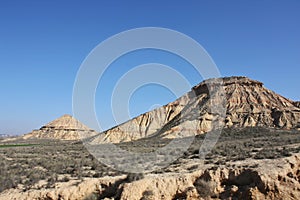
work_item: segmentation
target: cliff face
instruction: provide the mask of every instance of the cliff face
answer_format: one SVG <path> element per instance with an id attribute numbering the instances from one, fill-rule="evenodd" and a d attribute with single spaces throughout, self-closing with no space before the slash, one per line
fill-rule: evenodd
<path id="1" fill-rule="evenodd" d="M 91 136 L 97 133 L 93 130 L 92 130 L 80 122 L 76 119 L 69 115 L 63 115 L 63 116 L 53 121 L 42 127 L 38 130 L 35 130 L 23 136 L 24 139 L 37 138 L 59 139 L 66 140 L 80 140 L 80 138 Z"/>
<path id="2" fill-rule="evenodd" d="M 262 83 L 245 78 L 237 78 L 236 81 L 231 82 L 227 83 L 225 79 L 224 83 L 227 97 L 227 118 L 228 120 L 227 125 L 244 126 L 262 126 L 284 128 L 288 129 L 297 127 L 300 117 L 300 109 L 294 105 L 294 102 L 279 95 L 274 92 L 267 89 L 263 87 Z"/>
<path id="3" fill-rule="evenodd" d="M 295 102 L 292 103 L 297 107 L 300 108 L 300 101 L 297 101 Z"/>
<path id="4" fill-rule="evenodd" d="M 300 111 L 299 102 L 294 102 L 277 94 L 263 86 L 263 83 L 244 77 L 228 77 L 230 78 L 212 79 L 207 80 L 192 88 L 192 90 L 175 101 L 164 106 L 141 115 L 120 125 L 108 130 L 93 139 L 93 143 L 100 143 L 111 142 L 115 143 L 134 140 L 155 135 L 159 135 L 162 137 L 173 137 L 179 130 L 186 129 L 191 129 L 196 134 L 201 134 L 216 128 L 216 124 L 224 125 L 226 127 L 247 127 L 256 126 L 275 127 L 287 129 L 298 128 L 300 123 Z M 224 104 L 226 111 L 226 116 L 222 116 L 213 112 L 211 107 Z M 220 87 L 224 94 L 215 95 L 214 93 L 220 93 Z"/>

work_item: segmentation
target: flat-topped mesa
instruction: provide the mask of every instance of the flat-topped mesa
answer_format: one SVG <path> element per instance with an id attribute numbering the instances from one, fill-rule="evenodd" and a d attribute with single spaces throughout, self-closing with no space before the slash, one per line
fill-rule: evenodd
<path id="1" fill-rule="evenodd" d="M 192 90 L 197 95 L 204 93 L 208 94 L 210 90 L 211 91 L 217 89 L 218 89 L 218 87 L 233 85 L 248 86 L 253 86 L 262 87 L 263 85 L 263 83 L 255 80 L 249 79 L 248 77 L 240 76 L 232 76 L 234 77 L 215 78 L 208 79 L 193 87 Z"/>
<path id="2" fill-rule="evenodd" d="M 262 82 L 250 79 L 248 77 L 240 76 L 235 76 L 231 77 L 226 77 L 222 78 L 224 85 L 225 86 L 233 84 L 236 84 L 248 86 L 257 86 L 262 87 L 263 85 L 263 83 Z"/>

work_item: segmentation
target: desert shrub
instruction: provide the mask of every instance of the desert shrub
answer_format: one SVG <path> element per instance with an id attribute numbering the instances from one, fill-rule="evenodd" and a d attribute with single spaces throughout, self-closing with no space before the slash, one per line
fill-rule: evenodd
<path id="1" fill-rule="evenodd" d="M 93 193 L 92 193 L 84 197 L 83 200 L 98 200 L 99 199 L 99 195 L 95 192 Z"/>
<path id="2" fill-rule="evenodd" d="M 56 174 L 51 174 L 49 178 L 46 180 L 48 181 L 47 186 L 49 188 L 53 186 L 54 184 L 55 183 L 56 183 L 58 179 L 58 175 Z"/>
<path id="3" fill-rule="evenodd" d="M 144 196 L 140 199 L 143 200 L 152 200 L 154 195 L 153 191 L 149 190 L 145 190 L 147 191 L 144 191 L 142 195 Z"/>
<path id="4" fill-rule="evenodd" d="M 127 182 L 131 182 L 139 180 L 144 178 L 144 174 L 142 173 L 128 173 L 126 178 L 125 181 Z"/>
<path id="5" fill-rule="evenodd" d="M 195 181 L 194 185 L 200 197 L 206 198 L 209 197 L 215 196 L 216 183 L 211 181 L 208 181 L 200 178 Z"/>
<path id="6" fill-rule="evenodd" d="M 256 154 L 254 157 L 256 159 L 273 159 L 277 157 L 278 157 L 276 151 L 273 149 L 263 149 L 257 153 Z"/>
<path id="7" fill-rule="evenodd" d="M 61 180 L 61 182 L 67 182 L 71 179 L 67 176 L 64 176 Z"/>

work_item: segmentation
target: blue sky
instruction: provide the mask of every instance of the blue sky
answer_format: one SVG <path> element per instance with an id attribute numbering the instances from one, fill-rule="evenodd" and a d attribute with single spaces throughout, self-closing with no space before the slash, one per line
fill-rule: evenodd
<path id="1" fill-rule="evenodd" d="M 41 1 L 35 0 L 17 1 L 13 0 L 0 2 L 0 133 L 19 134 L 28 132 L 66 113 L 72 114 L 72 91 L 77 72 L 81 64 L 90 51 L 102 41 L 115 34 L 129 29 L 141 27 L 162 27 L 177 30 L 193 38 L 205 48 L 217 65 L 222 76 L 243 75 L 264 82 L 267 87 L 282 95 L 294 100 L 300 100 L 299 88 L 300 60 L 300 2 L 296 0 L 278 1 L 273 0 L 235 1 L 228 0 L 224 1 L 209 0 L 205 1 L 129 1 Z M 167 64 L 177 69 L 188 64 L 170 55 L 153 51 L 135 53 L 117 62 L 111 73 L 107 73 L 107 78 L 116 81 L 124 70 L 121 66 L 127 65 L 127 69 L 144 62 L 157 62 Z M 129 107 L 133 116 L 148 110 L 155 104 L 161 105 L 175 99 L 174 95 L 167 89 L 153 85 L 142 88 L 133 95 Z M 115 125 L 111 119 L 108 97 L 98 92 L 96 96 L 96 105 L 98 119 L 103 121 L 103 129 Z M 202 80 L 200 76 L 195 75 L 191 69 L 182 71 L 191 84 L 196 84 Z M 106 90 L 112 89 L 115 82 L 111 81 Z M 159 95 L 153 95 L 156 91 Z"/>

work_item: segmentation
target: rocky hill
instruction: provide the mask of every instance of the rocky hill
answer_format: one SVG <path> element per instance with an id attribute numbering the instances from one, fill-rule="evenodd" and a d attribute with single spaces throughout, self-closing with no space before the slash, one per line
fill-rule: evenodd
<path id="1" fill-rule="evenodd" d="M 300 108 L 300 101 L 296 101 L 295 103 L 294 101 L 294 105 L 299 108 Z"/>
<path id="2" fill-rule="evenodd" d="M 192 90 L 175 101 L 159 108 L 141 115 L 120 125 L 106 131 L 93 138 L 93 143 L 102 143 L 111 142 L 116 143 L 135 140 L 142 138 L 155 136 L 168 137 L 173 137 L 184 129 L 191 129 L 194 133 L 199 134 L 207 132 L 221 125 L 225 127 L 247 127 L 260 126 L 287 129 L 299 128 L 300 120 L 300 111 L 299 102 L 294 102 L 264 87 L 263 83 L 244 77 L 228 77 L 217 79 L 209 79 L 193 87 Z M 214 113 L 211 106 L 224 105 L 226 112 L 226 117 L 220 113 Z"/>
<path id="3" fill-rule="evenodd" d="M 91 136 L 96 134 L 97 133 L 93 130 L 89 128 L 73 117 L 69 115 L 63 115 L 63 116 L 43 126 L 38 130 L 35 130 L 23 136 L 24 139 L 35 138 L 43 138 L 54 139 L 73 140 L 78 140 L 85 137 Z"/>

